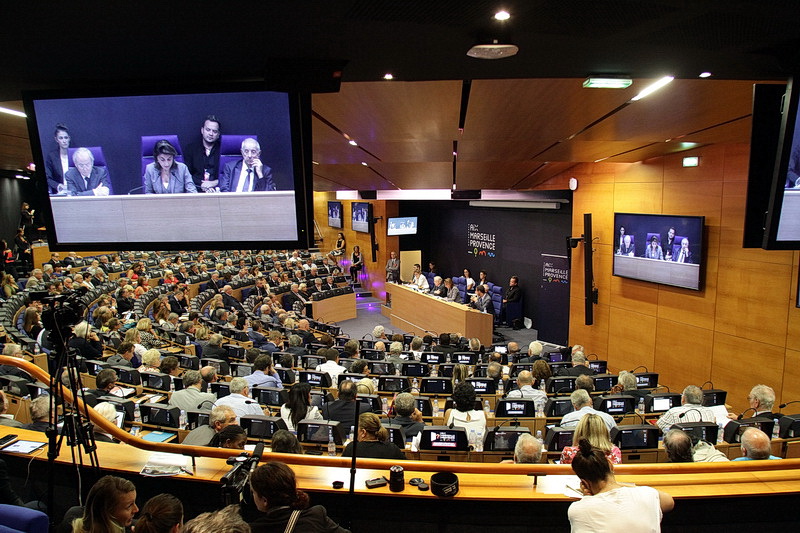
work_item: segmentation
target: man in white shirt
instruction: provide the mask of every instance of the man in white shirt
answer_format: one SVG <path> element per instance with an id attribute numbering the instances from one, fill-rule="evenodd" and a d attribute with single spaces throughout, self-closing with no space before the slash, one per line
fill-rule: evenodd
<path id="1" fill-rule="evenodd" d="M 688 385 L 683 391 L 681 399 L 681 405 L 670 409 L 661 416 L 657 421 L 658 426 L 664 433 L 668 430 L 675 424 L 681 422 L 705 422 L 716 423 L 716 418 L 713 412 L 708 408 L 703 406 L 703 395 L 702 391 L 699 387 L 692 385 Z"/>
<path id="2" fill-rule="evenodd" d="M 543 391 L 533 388 L 533 377 L 531 372 L 527 370 L 522 370 L 517 377 L 517 381 L 518 389 L 508 392 L 507 398 L 512 398 L 539 399 L 546 402 L 548 396 Z"/>
<path id="3" fill-rule="evenodd" d="M 230 394 L 219 399 L 215 402 L 214 406 L 228 406 L 234 411 L 237 417 L 237 424 L 239 418 L 246 415 L 265 415 L 269 416 L 269 410 L 266 408 L 262 409 L 257 401 L 251 399 L 249 395 L 249 388 L 247 382 L 244 378 L 237 377 L 231 380 L 229 386 Z"/>
<path id="4" fill-rule="evenodd" d="M 339 354 L 338 350 L 332 349 L 328 349 L 325 355 L 326 358 L 326 362 L 317 366 L 315 370 L 328 373 L 330 375 L 333 385 L 337 384 L 339 374 L 346 372 L 346 368 L 338 364 L 339 358 Z"/>
<path id="5" fill-rule="evenodd" d="M 614 419 L 607 413 L 595 410 L 591 406 L 592 404 L 590 394 L 584 389 L 574 390 L 570 396 L 571 402 L 575 411 L 565 414 L 559 425 L 564 428 L 573 428 L 577 426 L 581 418 L 587 414 L 595 414 L 601 417 L 607 426 L 609 431 L 617 425 Z"/>
<path id="6" fill-rule="evenodd" d="M 201 391 L 203 380 L 201 373 L 197 370 L 188 370 L 183 377 L 183 382 L 184 388 L 172 393 L 169 400 L 169 405 L 174 406 L 186 411 L 201 409 L 207 409 L 213 406 L 216 400 L 216 395 L 212 393 L 205 393 Z"/>

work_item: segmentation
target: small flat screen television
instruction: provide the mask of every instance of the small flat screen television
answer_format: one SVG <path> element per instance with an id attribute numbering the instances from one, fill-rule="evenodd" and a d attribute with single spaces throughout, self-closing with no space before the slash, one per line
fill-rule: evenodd
<path id="1" fill-rule="evenodd" d="M 750 427 L 758 428 L 771 438 L 775 422 L 773 418 L 758 416 L 757 417 L 747 418 L 740 420 L 730 420 L 725 426 L 723 430 L 723 440 L 728 443 L 737 443 L 741 442 L 741 436 L 746 429 Z"/>
<path id="2" fill-rule="evenodd" d="M 632 449 L 658 448 L 659 428 L 656 426 L 648 424 L 642 425 L 625 425 L 616 427 L 611 429 L 610 436 L 611 441 L 618 446 L 621 450 Z"/>
<path id="3" fill-rule="evenodd" d="M 562 417 L 566 414 L 573 411 L 574 409 L 569 396 L 562 396 L 560 397 L 554 397 L 548 398 L 545 408 L 545 413 L 547 417 Z"/>
<path id="4" fill-rule="evenodd" d="M 650 389 L 657 388 L 658 384 L 659 374 L 655 372 L 634 372 L 637 382 L 637 389 Z"/>
<path id="5" fill-rule="evenodd" d="M 281 429 L 288 429 L 286 422 L 280 417 L 276 417 L 260 415 L 247 415 L 240 417 L 240 425 L 247 433 L 248 437 L 262 439 L 270 439 L 275 432 Z"/>
<path id="6" fill-rule="evenodd" d="M 441 364 L 446 362 L 446 354 L 443 352 L 437 352 L 432 351 L 428 352 L 423 352 L 421 355 L 421 360 L 429 364 Z"/>
<path id="7" fill-rule="evenodd" d="M 343 229 L 343 219 L 342 215 L 343 211 L 343 206 L 341 202 L 335 201 L 328 201 L 328 226 L 334 228 L 339 229 Z"/>
<path id="8" fill-rule="evenodd" d="M 517 363 L 513 364 L 508 375 L 512 378 L 516 378 L 520 372 L 525 371 L 532 371 L 533 363 Z"/>
<path id="9" fill-rule="evenodd" d="M 546 392 L 551 393 L 558 394 L 566 392 L 571 392 L 575 390 L 575 383 L 576 377 L 570 376 L 554 376 L 546 379 Z"/>
<path id="10" fill-rule="evenodd" d="M 645 413 L 662 413 L 681 404 L 681 394 L 677 393 L 650 393 L 645 398 Z"/>
<path id="11" fill-rule="evenodd" d="M 344 438 L 343 429 L 338 421 L 327 421 L 307 419 L 298 422 L 297 433 L 298 441 L 319 444 L 327 444 L 329 440 L 331 434 L 336 445 L 342 445 Z"/>
<path id="12" fill-rule="evenodd" d="M 535 405 L 533 400 L 529 399 L 510 399 L 506 398 L 497 402 L 495 413 L 495 417 L 499 418 L 506 417 L 535 417 Z"/>
<path id="13" fill-rule="evenodd" d="M 27 92 L 23 96 L 39 188 L 50 249 L 200 249 L 212 242 L 225 242 L 229 248 L 255 249 L 308 247 L 311 216 L 310 95 L 262 90 L 264 84 L 195 85 L 175 89 L 154 86 L 143 89 L 100 89 L 89 87 L 73 90 Z M 66 159 L 60 159 L 57 132 L 66 132 Z M 203 141 L 215 143 L 219 157 L 205 158 Z M 154 148 L 165 140 L 169 146 L 160 164 L 154 154 Z M 161 164 L 169 170 L 169 181 L 158 180 Z M 163 213 L 169 213 L 171 231 L 163 231 Z M 249 164 L 254 173 L 245 173 Z"/>
<path id="14" fill-rule="evenodd" d="M 366 202 L 351 202 L 351 222 L 353 231 L 364 233 L 369 233 L 371 224 L 371 204 Z"/>
<path id="15" fill-rule="evenodd" d="M 597 397 L 594 402 L 594 408 L 599 411 L 605 412 L 613 416 L 619 416 L 633 412 L 636 406 L 636 398 L 629 395 L 609 395 Z"/>
<path id="16" fill-rule="evenodd" d="M 288 398 L 288 391 L 282 388 L 270 387 L 262 387 L 261 386 L 252 388 L 251 395 L 259 404 L 274 407 L 279 407 L 284 404 L 285 404 Z"/>
<path id="17" fill-rule="evenodd" d="M 531 433 L 529 428 L 522 426 L 513 427 L 509 426 L 503 426 L 501 427 L 491 428 L 487 433 L 485 440 L 485 450 L 490 451 L 498 451 L 513 452 L 518 440 L 522 434 Z"/>
<path id="18" fill-rule="evenodd" d="M 317 371 L 305 370 L 299 372 L 299 382 L 307 383 L 313 387 L 319 387 L 324 388 L 332 386 L 332 381 L 330 375 L 325 372 Z"/>
<path id="19" fill-rule="evenodd" d="M 396 445 L 402 450 L 405 446 L 406 442 L 405 429 L 399 424 L 388 422 L 382 422 L 381 426 L 387 429 L 389 437 L 388 436 L 388 441 Z"/>
<path id="20" fill-rule="evenodd" d="M 388 218 L 387 227 L 387 236 L 414 235 L 417 233 L 417 217 L 394 217 Z"/>
<path id="21" fill-rule="evenodd" d="M 607 361 L 603 360 L 589 360 L 589 367 L 593 370 L 598 374 L 603 374 L 607 372 Z"/>
<path id="22" fill-rule="evenodd" d="M 378 379 L 378 390 L 382 392 L 406 392 L 410 385 L 410 381 L 408 377 L 388 376 L 380 376 Z"/>
<path id="23" fill-rule="evenodd" d="M 430 373 L 429 365 L 422 363 L 415 362 L 413 363 L 404 363 L 402 366 L 402 374 L 406 376 L 415 377 L 421 377 L 428 376 Z"/>
<path id="24" fill-rule="evenodd" d="M 617 276 L 696 290 L 700 290 L 702 283 L 704 216 L 687 216 L 619 213 L 615 213 L 614 218 L 615 234 L 612 247 L 613 251 L 613 275 Z"/>
<path id="25" fill-rule="evenodd" d="M 458 427 L 450 428 L 446 426 L 426 426 L 422 432 L 419 446 L 419 450 L 447 451 L 467 451 L 469 446 L 466 429 Z"/>
<path id="26" fill-rule="evenodd" d="M 727 391 L 719 389 L 703 389 L 703 406 L 709 407 L 719 405 L 725 405 L 727 397 Z"/>
<path id="27" fill-rule="evenodd" d="M 595 390 L 599 392 L 603 392 L 608 391 L 616 385 L 618 381 L 618 376 L 613 374 L 599 374 L 592 377 L 594 384 Z"/>
<path id="28" fill-rule="evenodd" d="M 466 381 L 471 384 L 474 388 L 476 394 L 481 395 L 492 395 L 496 394 L 496 384 L 494 380 L 490 378 L 468 378 Z"/>
<path id="29" fill-rule="evenodd" d="M 555 452 L 561 451 L 566 447 L 572 445 L 574 430 L 573 428 L 564 428 L 556 426 L 548 428 L 545 438 L 545 446 L 548 451 Z"/>
<path id="30" fill-rule="evenodd" d="M 719 427 L 716 423 L 708 422 L 680 422 L 674 425 L 669 429 L 679 429 L 697 438 L 697 439 L 705 441 L 711 444 L 716 444 L 719 432 Z"/>
<path id="31" fill-rule="evenodd" d="M 453 391 L 452 382 L 449 378 L 440 378 L 422 378 L 421 383 L 420 392 L 427 394 L 452 394 Z"/>

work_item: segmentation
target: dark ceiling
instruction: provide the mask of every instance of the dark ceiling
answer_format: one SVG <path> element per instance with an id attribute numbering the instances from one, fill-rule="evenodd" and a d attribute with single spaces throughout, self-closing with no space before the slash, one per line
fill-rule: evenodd
<path id="1" fill-rule="evenodd" d="M 344 60 L 341 92 L 313 96 L 315 190 L 449 187 L 453 176 L 452 143 L 458 141 L 457 185 L 463 188 L 529 188 L 578 161 L 634 161 L 702 144 L 749 141 L 750 83 L 736 80 L 783 80 L 798 68 L 800 45 L 800 10 L 794 1 L 703 0 L 538 1 L 382 1 L 374 0 L 226 2 L 104 2 L 68 4 L 10 1 L 0 7 L 5 23 L 0 39 L 0 100 L 15 108 L 22 89 L 131 83 L 213 81 L 262 78 L 277 73 L 308 78 L 307 66 L 323 68 Z M 11 116 L 0 118 L 0 168 L 19 168 L 30 156 L 24 124 Z M 501 32 L 521 48 L 518 56 L 494 61 L 467 58 L 466 49 L 492 32 Z M 636 82 L 625 91 L 587 90 L 579 85 L 588 74 L 629 74 Z M 665 73 L 679 79 L 649 99 L 626 104 L 643 86 Z M 502 6 L 513 16 L 502 25 L 490 18 Z M 345 132 L 359 140 L 359 149 L 348 146 L 339 132 Z M 286 68 L 287 60 L 302 60 L 303 67 Z M 464 80 L 471 80 L 468 100 L 463 99 Z M 714 73 L 709 80 L 696 79 L 703 70 Z M 391 71 L 396 81 L 376 81 Z"/>

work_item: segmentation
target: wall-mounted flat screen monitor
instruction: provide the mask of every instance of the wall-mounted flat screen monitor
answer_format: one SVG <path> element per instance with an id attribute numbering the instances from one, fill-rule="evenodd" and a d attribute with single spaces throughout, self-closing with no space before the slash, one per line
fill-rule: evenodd
<path id="1" fill-rule="evenodd" d="M 160 88 L 107 90 L 88 88 L 82 90 L 29 92 L 24 95 L 31 145 L 51 249 L 196 249 L 223 242 L 230 248 L 308 247 L 308 226 L 311 215 L 310 170 L 310 151 L 303 148 L 310 145 L 310 97 L 293 93 L 265 91 L 251 84 L 177 89 Z M 167 213 L 169 231 L 163 231 Z"/>
<path id="2" fill-rule="evenodd" d="M 343 206 L 341 202 L 335 201 L 328 201 L 328 226 L 334 228 L 339 229 L 343 229 L 343 219 L 342 215 L 343 211 Z"/>
<path id="3" fill-rule="evenodd" d="M 387 225 L 387 236 L 412 235 L 417 234 L 417 217 L 394 217 L 388 218 Z"/>
<path id="4" fill-rule="evenodd" d="M 371 205 L 366 202 L 351 202 L 351 222 L 353 231 L 365 233 L 369 233 L 370 229 L 371 209 Z"/>
<path id="5" fill-rule="evenodd" d="M 613 275 L 617 276 L 696 290 L 701 290 L 704 248 L 703 243 L 704 216 L 687 216 L 619 213 L 615 213 L 614 218 L 615 235 L 612 244 L 613 254 Z"/>
<path id="6" fill-rule="evenodd" d="M 781 128 L 779 138 L 777 162 L 774 169 L 771 194 L 767 214 L 763 247 L 767 249 L 800 249 L 800 187 L 800 115 L 798 111 L 800 100 L 800 77 L 796 76 L 788 83 L 782 106 Z"/>

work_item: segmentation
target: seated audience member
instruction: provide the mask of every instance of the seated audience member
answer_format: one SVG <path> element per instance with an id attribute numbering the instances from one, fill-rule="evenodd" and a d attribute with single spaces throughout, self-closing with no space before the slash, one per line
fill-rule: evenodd
<path id="1" fill-rule="evenodd" d="M 83 516 L 72 521 L 72 533 L 93 533 L 100 532 L 117 533 L 126 531 L 139 509 L 136 504 L 136 489 L 132 482 L 119 477 L 107 475 L 99 479 L 91 488 L 85 502 Z"/>
<path id="2" fill-rule="evenodd" d="M 183 519 L 184 515 L 183 506 L 180 500 L 171 494 L 162 493 L 150 498 L 144 505 L 135 526 L 135 533 L 176 533 L 180 532 L 183 525 Z"/>
<path id="3" fill-rule="evenodd" d="M 416 400 L 412 394 L 404 392 L 405 393 L 398 394 L 393 403 L 395 416 L 391 422 L 398 424 L 403 428 L 406 439 L 410 440 L 417 436 L 423 429 L 425 425 L 421 411 L 416 406 Z"/>
<path id="4" fill-rule="evenodd" d="M 594 392 L 594 381 L 591 376 L 587 375 L 581 375 L 576 378 L 575 383 L 575 389 L 581 389 L 585 390 L 590 393 L 590 394 Z"/>
<path id="5" fill-rule="evenodd" d="M 236 424 L 232 424 L 227 426 L 213 436 L 208 445 L 210 447 L 214 447 L 236 449 L 243 450 L 247 440 L 247 435 L 244 429 L 240 426 Z"/>
<path id="6" fill-rule="evenodd" d="M 253 372 L 244 378 L 251 389 L 260 386 L 284 388 L 279 375 L 273 366 L 272 358 L 268 355 L 259 355 L 253 364 Z"/>
<path id="7" fill-rule="evenodd" d="M 608 429 L 602 418 L 594 414 L 587 414 L 581 418 L 575 429 L 573 436 L 573 445 L 565 447 L 562 451 L 561 460 L 561 464 L 570 464 L 578 451 L 577 443 L 582 439 L 588 440 L 593 447 L 604 452 L 609 461 L 613 464 L 621 464 L 621 452 L 619 448 L 611 443 Z"/>
<path id="8" fill-rule="evenodd" d="M 453 394 L 454 407 L 447 412 L 445 425 L 453 427 L 461 427 L 465 428 L 468 434 L 473 428 L 477 432 L 485 432 L 486 424 L 486 419 L 484 411 L 475 409 L 475 404 L 476 394 L 473 386 L 467 382 L 462 382 L 455 386 Z"/>
<path id="9" fill-rule="evenodd" d="M 415 286 L 421 291 L 428 292 L 429 288 L 429 283 L 426 276 L 422 274 L 420 265 L 415 263 L 414 267 L 414 271 L 410 283 Z"/>
<path id="10" fill-rule="evenodd" d="M 487 293 L 486 287 L 482 285 L 478 285 L 475 290 L 475 294 L 471 298 L 469 306 L 479 311 L 494 315 L 494 306 L 490 296 Z"/>
<path id="11" fill-rule="evenodd" d="M 539 399 L 546 402 L 547 398 L 547 394 L 539 389 L 533 389 L 533 376 L 531 372 L 523 369 L 517 376 L 517 389 L 508 392 L 507 398 L 514 398 Z"/>
<path id="12" fill-rule="evenodd" d="M 102 402 L 94 406 L 94 410 L 101 416 L 109 422 L 113 424 L 116 424 L 117 411 L 113 403 L 107 402 Z M 117 442 L 110 433 L 100 428 L 100 425 L 94 425 L 94 439 L 98 442 Z"/>
<path id="13" fill-rule="evenodd" d="M 305 532 L 349 533 L 349 531 L 339 526 L 328 517 L 325 508 L 321 506 L 309 507 L 309 496 L 298 488 L 293 470 L 283 463 L 277 462 L 268 462 L 255 469 L 250 478 L 250 484 L 253 500 L 258 511 L 257 513 L 248 513 L 247 519 L 253 533 L 279 532 L 292 530 L 287 524 L 294 519 L 294 532 Z"/>
<path id="14" fill-rule="evenodd" d="M 667 456 L 668 462 L 677 463 L 683 463 L 694 462 L 692 450 L 692 440 L 689 434 L 680 429 L 671 429 L 664 434 L 663 443 Z"/>
<path id="15" fill-rule="evenodd" d="M 501 354 L 494 353 L 491 357 L 495 359 L 490 360 L 486 370 L 486 376 L 494 381 L 497 390 L 499 391 L 501 379 L 505 386 L 505 382 L 508 378 L 506 371 L 510 369 L 496 360 L 495 356 L 501 356 Z"/>
<path id="16" fill-rule="evenodd" d="M 269 346 L 267 337 L 261 332 L 262 328 L 260 320 L 252 320 L 250 323 L 247 333 L 249 340 L 253 342 L 253 347 L 259 349 L 263 349 L 271 353 L 278 350 L 275 346 Z"/>
<path id="17" fill-rule="evenodd" d="M 4 392 L 0 389 L 0 426 L 15 427 L 21 427 L 24 425 L 22 423 L 14 419 L 13 416 L 4 414 L 8 411 L 8 401 L 6 397 Z"/>
<path id="18" fill-rule="evenodd" d="M 468 366 L 463 364 L 456 364 L 453 368 L 451 380 L 452 384 L 454 390 L 459 383 L 465 382 L 466 379 L 470 377 L 470 372 Z"/>
<path id="19" fill-rule="evenodd" d="M 299 335 L 293 334 L 288 336 L 288 343 L 289 345 L 286 351 L 296 356 L 305 355 L 308 353 L 303 345 L 303 339 Z"/>
<path id="20" fill-rule="evenodd" d="M 269 415 L 268 409 L 262 409 L 257 402 L 250 398 L 247 382 L 244 378 L 238 377 L 232 379 L 229 384 L 230 394 L 219 399 L 215 402 L 215 406 L 219 406 L 223 405 L 228 406 L 236 413 L 237 419 L 246 415 Z"/>
<path id="21" fill-rule="evenodd" d="M 203 381 L 200 371 L 196 370 L 188 370 L 184 375 L 182 379 L 183 383 L 183 389 L 175 391 L 171 394 L 169 401 L 169 406 L 178 407 L 185 411 L 211 408 L 216 400 L 215 394 L 206 392 L 201 392 Z"/>
<path id="22" fill-rule="evenodd" d="M 185 445 L 204 446 L 208 446 L 214 436 L 228 426 L 237 422 L 237 415 L 229 406 L 216 406 L 211 411 L 208 425 L 201 425 L 189 432 L 181 443 Z"/>
<path id="23" fill-rule="evenodd" d="M 2 365 L 0 368 L 0 375 L 10 375 L 20 377 L 31 382 L 35 381 L 29 374 L 20 368 L 12 365 Z M 22 346 L 8 342 L 3 348 L 2 355 L 11 357 L 20 358 L 24 357 Z"/>
<path id="24" fill-rule="evenodd" d="M 294 357 L 290 354 L 281 354 L 280 357 L 280 363 L 279 368 L 285 369 L 286 373 L 286 385 L 290 385 L 295 383 L 296 379 L 296 375 L 293 369 L 294 361 Z"/>
<path id="25" fill-rule="evenodd" d="M 356 388 L 357 394 L 375 394 L 375 387 L 374 383 L 371 378 L 366 377 L 356 382 Z"/>
<path id="26" fill-rule="evenodd" d="M 310 322 L 306 319 L 302 319 L 298 321 L 296 334 L 300 336 L 303 342 L 303 344 L 307 345 L 316 342 L 316 338 L 310 329 Z"/>
<path id="27" fill-rule="evenodd" d="M 102 356 L 103 350 L 102 344 L 97 334 L 91 328 L 88 322 L 82 321 L 73 327 L 74 336 L 68 342 L 68 347 L 77 350 L 79 354 L 89 359 L 98 359 Z"/>
<path id="28" fill-rule="evenodd" d="M 634 396 L 637 400 L 645 398 L 649 394 L 650 390 L 638 389 L 636 376 L 632 373 L 627 371 L 620 371 L 618 379 L 618 385 L 621 385 L 622 389 L 621 394 Z"/>
<path id="29" fill-rule="evenodd" d="M 30 417 L 32 422 L 23 426 L 23 429 L 35 431 L 44 432 L 48 429 L 49 410 L 50 408 L 50 397 L 47 395 L 41 395 L 31 401 L 30 408 Z"/>
<path id="30" fill-rule="evenodd" d="M 522 433 L 519 437 L 515 446 L 513 462 L 517 464 L 532 463 L 540 463 L 543 450 L 543 446 L 541 441 L 529 433 Z"/>
<path id="31" fill-rule="evenodd" d="M 260 349 L 254 348 L 250 348 L 245 350 L 245 362 L 252 364 L 254 364 L 257 358 L 263 354 Z"/>
<path id="32" fill-rule="evenodd" d="M 773 389 L 768 386 L 759 384 L 753 387 L 748 395 L 749 409 L 744 412 L 753 411 L 752 417 L 764 417 L 774 419 L 780 419 L 783 415 L 780 413 L 772 413 L 775 400 L 775 394 Z M 741 415 L 738 416 L 732 413 L 728 413 L 728 418 L 733 419 L 739 419 Z"/>
<path id="33" fill-rule="evenodd" d="M 443 279 L 439 276 L 434 276 L 434 285 L 430 289 L 430 293 L 435 296 L 442 298 L 446 298 L 448 290 L 446 286 L 443 283 Z"/>
<path id="34" fill-rule="evenodd" d="M 289 430 L 294 432 L 299 422 L 305 419 L 321 419 L 322 415 L 316 406 L 311 405 L 311 386 L 307 383 L 296 383 L 289 391 L 287 401 L 280 409 L 280 416 L 286 423 Z"/>
<path id="35" fill-rule="evenodd" d="M 384 340 L 388 340 L 385 334 L 385 330 L 384 326 L 380 325 L 376 325 L 373 329 L 372 334 L 374 340 L 378 340 L 382 339 Z"/>
<path id="36" fill-rule="evenodd" d="M 529 344 L 527 353 L 527 357 L 520 358 L 518 362 L 523 363 L 534 363 L 539 360 L 543 360 L 544 362 L 544 357 L 542 355 L 544 346 L 538 341 L 534 341 Z"/>
<path id="37" fill-rule="evenodd" d="M 160 372 L 161 360 L 161 353 L 155 349 L 150 349 L 145 351 L 142 357 L 142 365 L 137 369 L 141 372 Z"/>
<path id="38" fill-rule="evenodd" d="M 346 371 L 347 369 L 339 364 L 339 352 L 335 349 L 329 348 L 325 350 L 325 354 L 326 362 L 316 366 L 315 370 L 318 371 L 327 373 L 331 378 L 332 385 L 338 381 L 338 375 Z"/>
<path id="39" fill-rule="evenodd" d="M 535 379 L 534 388 L 543 389 L 548 379 L 553 375 L 549 364 L 544 359 L 533 362 L 532 373 Z"/>
<path id="40" fill-rule="evenodd" d="M 204 358 L 207 357 L 219 359 L 226 361 L 228 361 L 228 351 L 222 346 L 224 339 L 222 335 L 218 334 L 213 334 L 208 338 L 208 343 L 202 350 L 202 354 Z"/>
<path id="41" fill-rule="evenodd" d="M 354 442 L 350 442 L 345 448 L 341 457 L 352 457 L 355 449 L 356 456 L 364 458 L 391 459 L 405 459 L 405 453 L 393 443 L 389 441 L 389 431 L 381 425 L 380 420 L 374 413 L 363 413 L 359 415 L 357 439 L 358 443 L 356 447 Z"/>
<path id="42" fill-rule="evenodd" d="M 708 408 L 702 405 L 703 399 L 703 392 L 699 387 L 692 385 L 688 385 L 683 391 L 681 398 L 681 405 L 671 408 L 667 411 L 657 420 L 657 424 L 661 431 L 665 432 L 678 422 L 707 422 L 716 423 L 716 418 L 712 411 Z"/>
<path id="43" fill-rule="evenodd" d="M 117 353 L 108 358 L 107 362 L 112 365 L 129 367 L 133 367 L 132 361 L 134 357 L 134 345 L 129 342 L 122 342 L 117 350 Z"/>
<path id="44" fill-rule="evenodd" d="M 275 453 L 305 454 L 302 446 L 295 435 L 288 431 L 281 429 L 274 433 L 271 440 L 271 451 Z"/>
<path id="45" fill-rule="evenodd" d="M 594 375 L 596 373 L 590 367 L 587 359 L 583 352 L 575 352 L 572 357 L 572 367 L 561 369 L 558 374 L 560 376 Z"/>
<path id="46" fill-rule="evenodd" d="M 174 356 L 165 356 L 161 361 L 159 369 L 160 372 L 168 375 L 174 377 L 176 377 L 180 375 L 181 370 L 179 366 L 179 360 Z"/>
<path id="47" fill-rule="evenodd" d="M 323 407 L 322 414 L 322 418 L 328 420 L 339 421 L 345 434 L 349 434 L 355 420 L 356 396 L 357 384 L 348 379 L 340 382 L 338 389 L 338 397 L 335 401 L 326 403 Z M 363 403 L 359 406 L 361 412 L 370 411 Z"/>
<path id="48" fill-rule="evenodd" d="M 460 294 L 457 286 L 454 285 L 452 278 L 447 277 L 444 281 L 444 285 L 446 290 L 445 300 L 453 302 L 460 300 Z"/>
<path id="49" fill-rule="evenodd" d="M 663 513 L 671 511 L 674 506 L 674 499 L 667 494 L 650 487 L 622 485 L 616 481 L 611 464 L 603 451 L 592 447 L 587 438 L 578 442 L 579 449 L 572 461 L 572 469 L 580 479 L 580 487 L 584 497 L 569 506 L 568 515 L 573 533 L 604 531 L 624 531 L 628 532 L 649 531 L 659 531 Z"/>
<path id="50" fill-rule="evenodd" d="M 438 352 L 444 353 L 451 356 L 457 350 L 452 346 L 450 344 L 450 333 L 443 333 L 439 335 L 439 341 L 438 345 L 433 347 L 432 350 Z"/>
<path id="51" fill-rule="evenodd" d="M 741 448 L 742 456 L 732 460 L 735 461 L 760 460 L 777 460 L 782 458 L 770 454 L 771 446 L 770 438 L 764 432 L 757 428 L 753 427 L 749 427 L 741 434 Z"/>
<path id="52" fill-rule="evenodd" d="M 153 329 L 152 322 L 149 318 L 142 318 L 137 323 L 136 328 L 139 332 L 141 343 L 146 349 L 153 349 L 162 347 L 164 343 L 157 337 Z"/>
<path id="53" fill-rule="evenodd" d="M 407 361 L 402 357 L 403 345 L 401 342 L 392 342 L 390 345 L 388 354 L 385 358 L 385 360 L 393 364 L 395 368 L 402 368 L 402 365 Z"/>
<path id="54" fill-rule="evenodd" d="M 610 432 L 612 427 L 616 427 L 616 423 L 610 414 L 593 409 L 591 397 L 586 390 L 580 389 L 572 392 L 570 396 L 574 411 L 563 416 L 561 421 L 560 426 L 566 428 L 571 428 L 576 427 L 581 419 L 587 414 L 595 414 L 601 417 Z"/>
<path id="55" fill-rule="evenodd" d="M 250 527 L 240 513 L 240 504 L 231 504 L 218 511 L 203 513 L 188 521 L 184 525 L 181 533 L 217 533 L 221 532 L 230 533 L 251 533 L 251 531 L 259 531 Z M 265 529 L 260 531 L 269 531 Z"/>

